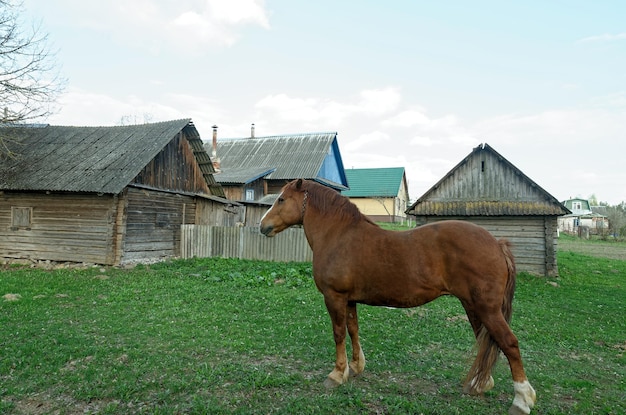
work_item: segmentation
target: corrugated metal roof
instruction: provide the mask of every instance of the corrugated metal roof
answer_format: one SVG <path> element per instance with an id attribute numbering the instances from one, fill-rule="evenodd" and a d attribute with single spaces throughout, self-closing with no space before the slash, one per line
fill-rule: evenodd
<path id="1" fill-rule="evenodd" d="M 217 155 L 220 159 L 222 173 L 239 175 L 239 171 L 243 174 L 251 168 L 272 168 L 276 169 L 266 177 L 273 180 L 289 180 L 297 178 L 320 180 L 318 175 L 325 160 L 331 151 L 331 147 L 337 136 L 337 132 L 322 132 L 249 138 L 227 139 L 218 140 L 217 147 Z M 212 142 L 205 142 L 205 149 L 211 151 Z M 343 186 L 342 182 L 334 185 Z M 241 180 L 243 176 L 237 176 Z"/>
<path id="2" fill-rule="evenodd" d="M 348 182 L 349 190 L 341 193 L 349 197 L 396 197 L 400 190 L 405 171 L 403 167 L 397 167 L 395 168 L 377 168 L 355 169 L 349 169 L 345 170 L 346 175 Z"/>
<path id="3" fill-rule="evenodd" d="M 17 156 L 13 159 L 4 160 L 0 166 L 0 190 L 32 190 L 73 191 L 107 193 L 118 193 L 133 180 L 148 163 L 185 127 L 189 128 L 193 150 L 210 187 L 216 187 L 215 182 L 209 177 L 212 169 L 209 158 L 205 151 L 200 138 L 190 119 L 170 121 L 139 125 L 104 127 L 47 126 L 39 128 L 7 127 L 0 128 L 0 134 L 10 139 Z"/>
<path id="4" fill-rule="evenodd" d="M 524 174 L 487 144 L 482 144 L 477 147 L 412 205 L 406 213 L 417 216 L 524 216 L 528 215 L 557 216 L 569 213 L 569 210 L 556 199 Z"/>
<path id="5" fill-rule="evenodd" d="M 251 167 L 234 170 L 227 170 L 219 173 L 214 176 L 216 181 L 221 184 L 231 184 L 236 185 L 247 184 L 262 177 L 266 176 L 273 172 L 276 168 L 258 167 Z"/>

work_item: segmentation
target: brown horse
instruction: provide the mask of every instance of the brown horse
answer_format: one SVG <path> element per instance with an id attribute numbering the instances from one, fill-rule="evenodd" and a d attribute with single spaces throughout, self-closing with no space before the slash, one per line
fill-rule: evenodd
<path id="1" fill-rule="evenodd" d="M 348 199 L 331 189 L 311 181 L 299 179 L 288 183 L 261 221 L 260 230 L 265 236 L 273 236 L 294 224 L 302 224 L 313 254 L 313 274 L 316 286 L 323 295 L 332 322 L 336 351 L 335 367 L 324 383 L 329 388 L 345 383 L 349 375 L 357 375 L 365 369 L 365 359 L 358 338 L 357 303 L 379 306 L 412 307 L 423 305 L 443 295 L 454 295 L 460 300 L 467 314 L 477 340 L 478 354 L 465 381 L 464 393 L 479 394 L 492 388 L 494 384 L 491 372 L 501 349 L 507 357 L 513 378 L 515 395 L 509 414 L 529 414 L 536 400 L 535 392 L 526 377 L 516 337 L 509 327 L 516 276 L 514 260 L 507 241 L 497 240 L 481 227 L 463 221 L 444 221 L 401 232 L 383 230 L 362 214 Z M 346 327 L 353 346 L 352 360 L 348 363 L 346 352 Z"/>

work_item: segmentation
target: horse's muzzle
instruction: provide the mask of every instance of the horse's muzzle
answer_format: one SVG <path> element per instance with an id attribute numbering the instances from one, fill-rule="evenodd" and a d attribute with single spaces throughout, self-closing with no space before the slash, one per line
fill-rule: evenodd
<path id="1" fill-rule="evenodd" d="M 264 235 L 268 237 L 274 236 L 273 231 L 273 226 L 261 226 L 260 228 L 260 232 Z"/>

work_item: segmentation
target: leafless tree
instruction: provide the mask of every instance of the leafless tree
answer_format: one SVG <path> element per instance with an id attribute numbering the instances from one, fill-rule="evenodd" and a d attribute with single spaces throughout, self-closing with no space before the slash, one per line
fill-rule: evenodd
<path id="1" fill-rule="evenodd" d="M 0 0 L 0 106 L 0 127 L 44 119 L 55 111 L 55 102 L 65 86 L 65 80 L 61 77 L 55 59 L 55 53 L 49 49 L 48 35 L 42 32 L 40 24 L 23 25 L 19 15 L 23 12 L 22 2 L 10 0 Z M 12 129 L 5 130 L 0 128 L 0 156 L 12 155 L 8 143 L 11 139 L 7 132 Z"/>
<path id="2" fill-rule="evenodd" d="M 609 223 L 608 233 L 614 237 L 626 237 L 626 202 L 621 202 L 620 204 L 612 206 L 607 203 L 601 202 L 599 206 L 593 208 L 593 211 L 606 216 Z"/>

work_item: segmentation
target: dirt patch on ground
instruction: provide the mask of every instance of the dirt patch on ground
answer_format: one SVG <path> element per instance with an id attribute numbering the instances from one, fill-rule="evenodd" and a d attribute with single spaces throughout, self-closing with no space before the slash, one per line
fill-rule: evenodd
<path id="1" fill-rule="evenodd" d="M 626 261 L 626 244 L 622 243 L 602 243 L 604 244 L 589 242 L 570 241 L 560 240 L 558 242 L 558 250 L 561 251 L 573 252 L 590 256 L 614 259 Z"/>

